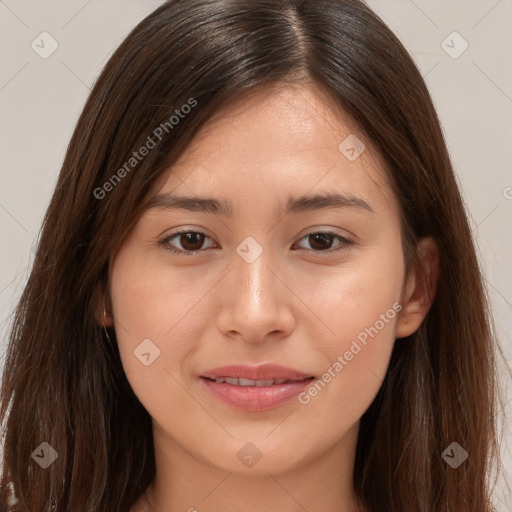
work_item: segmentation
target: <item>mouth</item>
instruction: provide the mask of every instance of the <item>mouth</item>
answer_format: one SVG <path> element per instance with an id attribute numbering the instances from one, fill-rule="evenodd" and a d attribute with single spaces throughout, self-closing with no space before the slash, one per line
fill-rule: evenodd
<path id="1" fill-rule="evenodd" d="M 281 381 L 298 381 L 311 377 L 311 374 L 304 373 L 281 365 L 268 363 L 264 363 L 256 366 L 239 364 L 220 367 L 204 372 L 202 377 L 214 380 L 221 378 L 225 380 L 232 379 L 235 385 L 234 379 L 238 379 L 238 384 L 242 381 L 242 385 L 256 385 L 252 382 Z"/>
<path id="2" fill-rule="evenodd" d="M 259 412 L 276 408 L 290 401 L 306 388 L 316 377 L 309 375 L 281 366 L 267 364 L 256 367 L 246 366 L 230 366 L 216 369 L 201 375 L 200 379 L 212 395 L 223 403 L 240 410 Z"/>
<path id="3" fill-rule="evenodd" d="M 279 379 L 257 380 L 242 378 L 225 377 L 225 378 L 220 377 L 212 379 L 207 377 L 202 377 L 210 381 L 218 383 L 225 383 L 236 386 L 252 386 L 261 387 L 268 386 L 279 385 L 287 383 L 294 383 L 301 382 L 307 380 L 311 380 L 315 377 L 312 376 L 308 377 L 304 377 L 300 379 Z"/>

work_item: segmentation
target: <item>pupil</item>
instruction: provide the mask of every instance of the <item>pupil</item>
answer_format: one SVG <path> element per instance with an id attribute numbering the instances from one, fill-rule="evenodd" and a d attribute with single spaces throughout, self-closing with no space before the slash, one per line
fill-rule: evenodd
<path id="1" fill-rule="evenodd" d="M 181 236 L 182 240 L 180 240 L 181 244 L 185 250 L 196 250 L 200 248 L 203 242 L 203 235 L 199 233 L 187 233 Z M 185 242 L 183 244 L 183 237 L 185 238 Z M 198 241 L 199 241 L 198 247 L 196 246 Z"/>
<path id="2" fill-rule="evenodd" d="M 315 249 L 324 250 L 329 248 L 329 247 L 325 247 L 326 242 L 330 247 L 330 242 L 332 243 L 332 235 L 325 233 L 319 233 L 315 234 L 309 236 L 310 240 L 309 241 L 311 246 Z M 319 240 L 321 247 L 315 247 L 315 245 Z M 321 245 L 324 244 L 323 246 Z"/>

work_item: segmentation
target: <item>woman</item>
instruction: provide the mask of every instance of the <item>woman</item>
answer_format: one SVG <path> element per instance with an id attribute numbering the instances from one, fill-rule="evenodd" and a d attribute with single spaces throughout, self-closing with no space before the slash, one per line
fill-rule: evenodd
<path id="1" fill-rule="evenodd" d="M 238 1 L 169 0 L 143 20 L 122 43 L 98 78 L 75 129 L 44 223 L 34 267 L 16 312 L 3 379 L 1 416 L 5 426 L 1 510 L 124 511 L 366 511 L 479 512 L 492 510 L 488 477 L 497 458 L 495 366 L 496 344 L 471 234 L 435 109 L 420 74 L 400 42 L 374 13 L 359 0 L 262 0 Z"/>

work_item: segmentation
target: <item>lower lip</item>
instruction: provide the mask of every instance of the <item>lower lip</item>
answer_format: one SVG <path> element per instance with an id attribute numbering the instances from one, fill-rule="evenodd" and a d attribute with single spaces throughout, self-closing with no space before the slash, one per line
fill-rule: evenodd
<path id="1" fill-rule="evenodd" d="M 289 401 L 302 392 L 305 388 L 309 386 L 313 379 L 305 379 L 305 380 L 267 386 L 241 386 L 224 383 L 219 383 L 205 378 L 201 378 L 211 392 L 222 401 L 227 404 L 238 409 L 258 412 L 273 409 Z"/>

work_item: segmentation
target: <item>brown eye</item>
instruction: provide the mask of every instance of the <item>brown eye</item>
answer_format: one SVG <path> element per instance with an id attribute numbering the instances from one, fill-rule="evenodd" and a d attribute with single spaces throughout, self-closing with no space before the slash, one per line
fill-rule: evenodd
<path id="1" fill-rule="evenodd" d="M 167 237 L 159 242 L 166 249 L 174 253 L 189 255 L 203 251 L 203 245 L 209 237 L 203 233 L 194 231 L 182 231 Z"/>
<path id="2" fill-rule="evenodd" d="M 203 244 L 205 236 L 201 233 L 195 232 L 191 232 L 189 233 L 179 234 L 179 241 L 184 250 L 190 251 L 199 250 Z"/>
<path id="3" fill-rule="evenodd" d="M 324 252 L 331 253 L 348 248 L 349 246 L 355 243 L 351 240 L 334 232 L 326 231 L 328 232 L 321 232 L 311 233 L 302 238 L 301 241 L 306 241 L 310 246 L 309 248 L 305 248 L 305 250 L 312 251 L 317 253 Z M 332 249 L 333 244 L 337 239 L 339 243 Z"/>
<path id="4" fill-rule="evenodd" d="M 317 233 L 308 235 L 308 241 L 314 250 L 325 250 L 330 248 L 334 240 L 334 236 L 328 233 Z"/>

